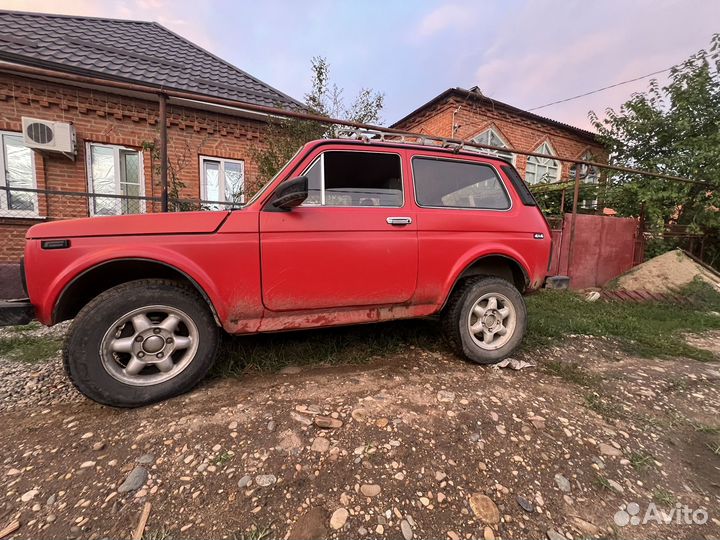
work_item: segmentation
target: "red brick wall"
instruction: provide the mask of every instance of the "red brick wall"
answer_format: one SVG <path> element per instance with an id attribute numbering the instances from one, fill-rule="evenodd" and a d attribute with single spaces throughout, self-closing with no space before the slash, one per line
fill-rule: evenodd
<path id="1" fill-rule="evenodd" d="M 471 139 L 492 126 L 514 149 L 531 152 L 536 150 L 545 140 L 549 140 L 559 157 L 578 160 L 589 149 L 598 161 L 604 161 L 606 153 L 601 146 L 569 129 L 566 129 L 493 106 L 490 100 L 481 102 L 459 100 L 452 98 L 436 104 L 394 127 L 415 132 L 420 132 L 435 136 Z M 516 167 L 524 178 L 527 160 L 524 155 L 517 155 Z M 561 179 L 568 179 L 570 163 L 562 163 Z M 456 111 L 454 123 L 457 127 L 453 136 L 452 130 L 454 110 Z"/>
<path id="2" fill-rule="evenodd" d="M 61 155 L 35 155 L 37 186 L 41 189 L 86 192 L 88 188 L 86 157 L 86 142 L 113 144 L 142 149 L 144 143 L 159 141 L 158 103 L 87 89 L 0 73 L 0 130 L 21 132 L 21 117 L 26 116 L 49 120 L 73 123 L 76 130 L 78 154 L 74 162 Z M 244 160 L 246 184 L 253 182 L 257 174 L 257 167 L 252 158 L 252 149 L 261 143 L 265 124 L 259 121 L 218 113 L 168 105 L 168 153 L 170 164 L 179 170 L 178 178 L 185 186 L 180 195 L 184 198 L 200 199 L 199 155 L 205 155 Z M 0 262 L 15 262 L 21 255 L 25 231 L 33 224 L 39 221 L 0 216 Z M 40 215 L 52 219 L 89 216 L 88 203 L 84 197 L 50 196 L 38 195 Z M 153 162 L 150 150 L 144 150 L 143 161 L 146 196 L 160 196 L 157 171 L 153 174 Z M 152 203 L 147 203 L 147 211 L 153 211 Z"/>
<path id="3" fill-rule="evenodd" d="M 5 262 L 18 262 L 22 254 L 24 247 L 24 238 L 26 230 L 37 222 L 32 220 L 10 220 L 0 218 L 0 263 Z"/>

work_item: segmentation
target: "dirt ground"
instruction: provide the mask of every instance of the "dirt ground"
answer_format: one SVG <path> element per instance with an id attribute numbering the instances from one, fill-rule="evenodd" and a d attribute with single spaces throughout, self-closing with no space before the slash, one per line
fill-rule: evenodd
<path id="1" fill-rule="evenodd" d="M 561 346 L 518 356 L 538 366 L 517 371 L 472 365 L 449 354 L 415 349 L 362 366 L 288 368 L 278 374 L 210 380 L 186 396 L 137 410 L 115 410 L 86 401 L 65 386 L 57 362 L 30 383 L 25 400 L 0 399 L 0 529 L 17 518 L 21 525 L 11 538 L 130 538 L 146 502 L 152 503 L 144 538 L 460 538 L 720 538 L 720 365 L 680 359 L 666 360 L 627 357 L 611 341 L 571 335 Z M 622 515 L 643 517 L 652 502 L 671 523 L 624 524 Z M 705 524 L 683 524 L 678 506 L 705 512 Z M 696 345 L 717 349 L 720 333 L 692 337 Z M 0 360 L 5 373 L 20 368 Z"/>
<path id="2" fill-rule="evenodd" d="M 717 275 L 694 261 L 680 250 L 672 250 L 655 257 L 640 264 L 621 276 L 616 281 L 616 287 L 631 290 L 643 289 L 656 293 L 677 292 L 697 278 L 702 280 L 720 290 L 720 280 Z"/>

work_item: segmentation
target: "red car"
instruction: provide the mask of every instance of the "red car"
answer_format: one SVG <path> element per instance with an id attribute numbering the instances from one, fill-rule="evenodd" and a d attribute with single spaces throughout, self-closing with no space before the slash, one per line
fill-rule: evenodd
<path id="1" fill-rule="evenodd" d="M 477 153 L 400 143 L 371 143 L 349 140 L 325 140 L 308 143 L 251 201 L 236 210 L 89 218 L 35 225 L 28 231 L 24 267 L 29 302 L 3 305 L 1 321 L 23 323 L 34 316 L 47 326 L 73 318 L 63 353 L 65 369 L 76 387 L 89 398 L 108 405 L 128 407 L 150 403 L 187 391 L 204 377 L 214 361 L 222 330 L 230 334 L 248 334 L 439 315 L 448 341 L 456 352 L 480 364 L 494 363 L 511 354 L 520 344 L 526 329 L 527 314 L 522 294 L 543 285 L 552 246 L 548 226 L 534 199 L 512 165 L 501 159 Z"/>

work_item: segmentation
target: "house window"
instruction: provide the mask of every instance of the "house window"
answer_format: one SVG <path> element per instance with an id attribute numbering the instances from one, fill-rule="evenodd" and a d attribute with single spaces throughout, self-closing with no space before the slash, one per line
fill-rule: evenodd
<path id="1" fill-rule="evenodd" d="M 472 141 L 481 144 L 505 148 L 510 148 L 509 144 L 493 129 L 489 128 L 472 139 Z M 515 156 L 512 152 L 508 151 L 495 150 L 475 148 L 469 147 L 470 150 L 502 158 L 507 160 L 514 164 L 515 162 Z"/>
<path id="2" fill-rule="evenodd" d="M 596 185 L 599 183 L 600 175 L 600 171 L 598 167 L 591 165 L 573 163 L 569 171 L 569 179 L 574 181 L 579 166 L 579 177 L 581 181 L 586 184 L 592 184 Z M 598 201 L 596 197 L 592 199 L 582 199 L 580 205 L 582 208 L 589 209 L 597 208 Z M 583 161 L 596 161 L 594 157 L 590 151 L 586 151 L 580 158 Z M 596 189 L 590 189 L 584 190 L 590 193 L 596 193 Z"/>
<path id="3" fill-rule="evenodd" d="M 416 158 L 412 161 L 416 200 L 420 206 L 471 209 L 506 210 L 510 208 L 510 200 L 502 183 L 494 169 L 489 165 L 451 160 L 428 158 Z"/>
<path id="4" fill-rule="evenodd" d="M 142 162 L 142 155 L 140 151 L 120 146 L 89 143 L 88 148 L 89 191 L 94 194 L 90 201 L 90 213 L 94 216 L 129 214 L 145 212 L 145 200 L 130 197 L 144 197 L 144 184 Z M 105 197 L 101 195 L 109 195 L 126 197 Z"/>
<path id="5" fill-rule="evenodd" d="M 346 151 L 329 151 L 320 155 L 304 173 L 308 178 L 309 195 L 303 206 L 321 205 L 326 206 L 358 206 L 401 207 L 403 203 L 401 164 L 400 155 L 389 153 L 377 153 Z"/>
<path id="6" fill-rule="evenodd" d="M 201 156 L 200 160 L 201 178 L 201 199 L 208 202 L 202 205 L 213 210 L 218 210 L 230 207 L 234 204 L 244 202 L 244 161 Z"/>
<path id="7" fill-rule="evenodd" d="M 33 192 L 23 191 L 17 189 L 36 189 L 34 155 L 32 150 L 24 146 L 22 136 L 17 134 L 2 132 L 0 135 L 2 143 L 2 152 L 0 152 L 0 210 L 4 215 L 17 216 L 38 216 L 37 194 Z"/>
<path id="8" fill-rule="evenodd" d="M 560 163 L 556 160 L 548 158 L 541 158 L 530 156 L 527 161 L 526 174 L 526 182 L 531 184 L 555 182 L 560 179 L 561 170 Z M 557 155 L 557 154 L 550 143 L 547 141 L 533 151 L 536 153 L 552 155 Z"/>

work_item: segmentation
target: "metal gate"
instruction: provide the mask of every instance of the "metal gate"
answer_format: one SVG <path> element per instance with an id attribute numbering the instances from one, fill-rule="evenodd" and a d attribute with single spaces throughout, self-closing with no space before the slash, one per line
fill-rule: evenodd
<path id="1" fill-rule="evenodd" d="M 610 216 L 583 214 L 576 214 L 575 233 L 571 250 L 571 231 L 573 216 L 567 213 L 561 223 L 552 223 L 553 248 L 550 270 L 551 274 L 567 275 L 571 277 L 570 287 L 576 289 L 604 286 L 613 279 L 624 273 L 643 260 L 643 240 L 640 231 L 640 220 L 635 218 L 621 218 Z"/>

